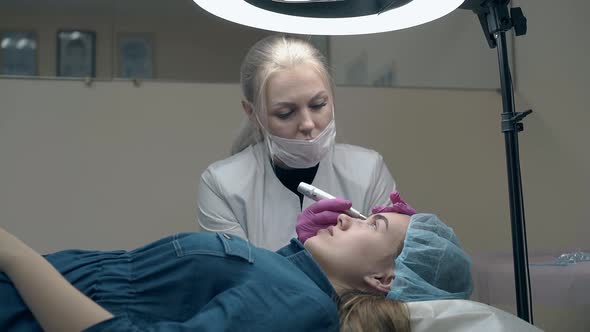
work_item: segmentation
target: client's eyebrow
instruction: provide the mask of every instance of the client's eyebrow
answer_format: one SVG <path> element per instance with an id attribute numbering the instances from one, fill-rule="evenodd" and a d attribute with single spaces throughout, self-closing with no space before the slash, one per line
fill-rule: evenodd
<path id="1" fill-rule="evenodd" d="M 374 216 L 373 214 L 373 219 L 378 220 L 383 220 L 386 226 L 386 231 L 388 231 L 389 221 L 386 217 L 380 214 L 375 214 Z"/>

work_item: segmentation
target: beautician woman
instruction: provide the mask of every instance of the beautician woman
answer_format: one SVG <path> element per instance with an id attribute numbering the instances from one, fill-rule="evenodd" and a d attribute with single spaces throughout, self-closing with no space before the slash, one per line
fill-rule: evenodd
<path id="1" fill-rule="evenodd" d="M 352 145 L 335 144 L 336 127 L 333 83 L 322 55 L 312 44 L 300 38 L 276 35 L 260 40 L 250 49 L 241 66 L 242 105 L 246 118 L 232 148 L 232 157 L 211 164 L 201 176 L 198 194 L 197 220 L 203 230 L 234 234 L 248 240 L 255 245 L 274 251 L 283 246 L 295 235 L 295 222 L 299 213 L 314 202 L 296 191 L 299 182 L 309 183 L 336 196 L 349 199 L 357 210 L 367 213 L 376 205 L 390 205 L 389 195 L 395 190 L 395 183 L 381 155 L 375 151 Z"/>

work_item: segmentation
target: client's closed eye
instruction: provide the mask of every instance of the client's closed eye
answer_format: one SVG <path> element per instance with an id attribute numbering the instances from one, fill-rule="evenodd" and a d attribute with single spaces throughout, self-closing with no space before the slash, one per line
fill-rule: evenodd
<path id="1" fill-rule="evenodd" d="M 371 219 L 371 220 L 367 222 L 368 226 L 374 229 L 374 230 L 378 230 L 378 226 L 377 221 L 376 219 Z"/>

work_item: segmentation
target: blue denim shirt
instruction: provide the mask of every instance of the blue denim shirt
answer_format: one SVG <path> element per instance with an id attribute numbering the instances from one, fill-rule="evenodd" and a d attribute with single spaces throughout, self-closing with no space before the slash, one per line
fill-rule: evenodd
<path id="1" fill-rule="evenodd" d="M 336 306 L 333 300 L 334 290 L 323 272 L 299 241 L 295 240 L 275 253 L 255 247 L 238 237 L 221 233 L 184 233 L 173 235 L 131 251 L 91 251 L 69 250 L 45 256 L 74 286 L 116 316 L 88 328 L 88 332 L 105 331 L 338 331 L 339 323 Z M 21 331 L 34 331 L 40 328 L 5 276 L 0 275 L 0 297 L 3 309 L 0 314 L 0 330 Z"/>

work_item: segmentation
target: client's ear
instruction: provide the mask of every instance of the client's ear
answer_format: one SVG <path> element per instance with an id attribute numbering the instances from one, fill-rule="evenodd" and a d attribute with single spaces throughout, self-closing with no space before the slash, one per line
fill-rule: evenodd
<path id="1" fill-rule="evenodd" d="M 364 279 L 365 283 L 373 290 L 383 293 L 387 293 L 389 292 L 394 279 L 394 273 L 393 269 L 388 269 L 386 271 L 365 276 Z"/>

